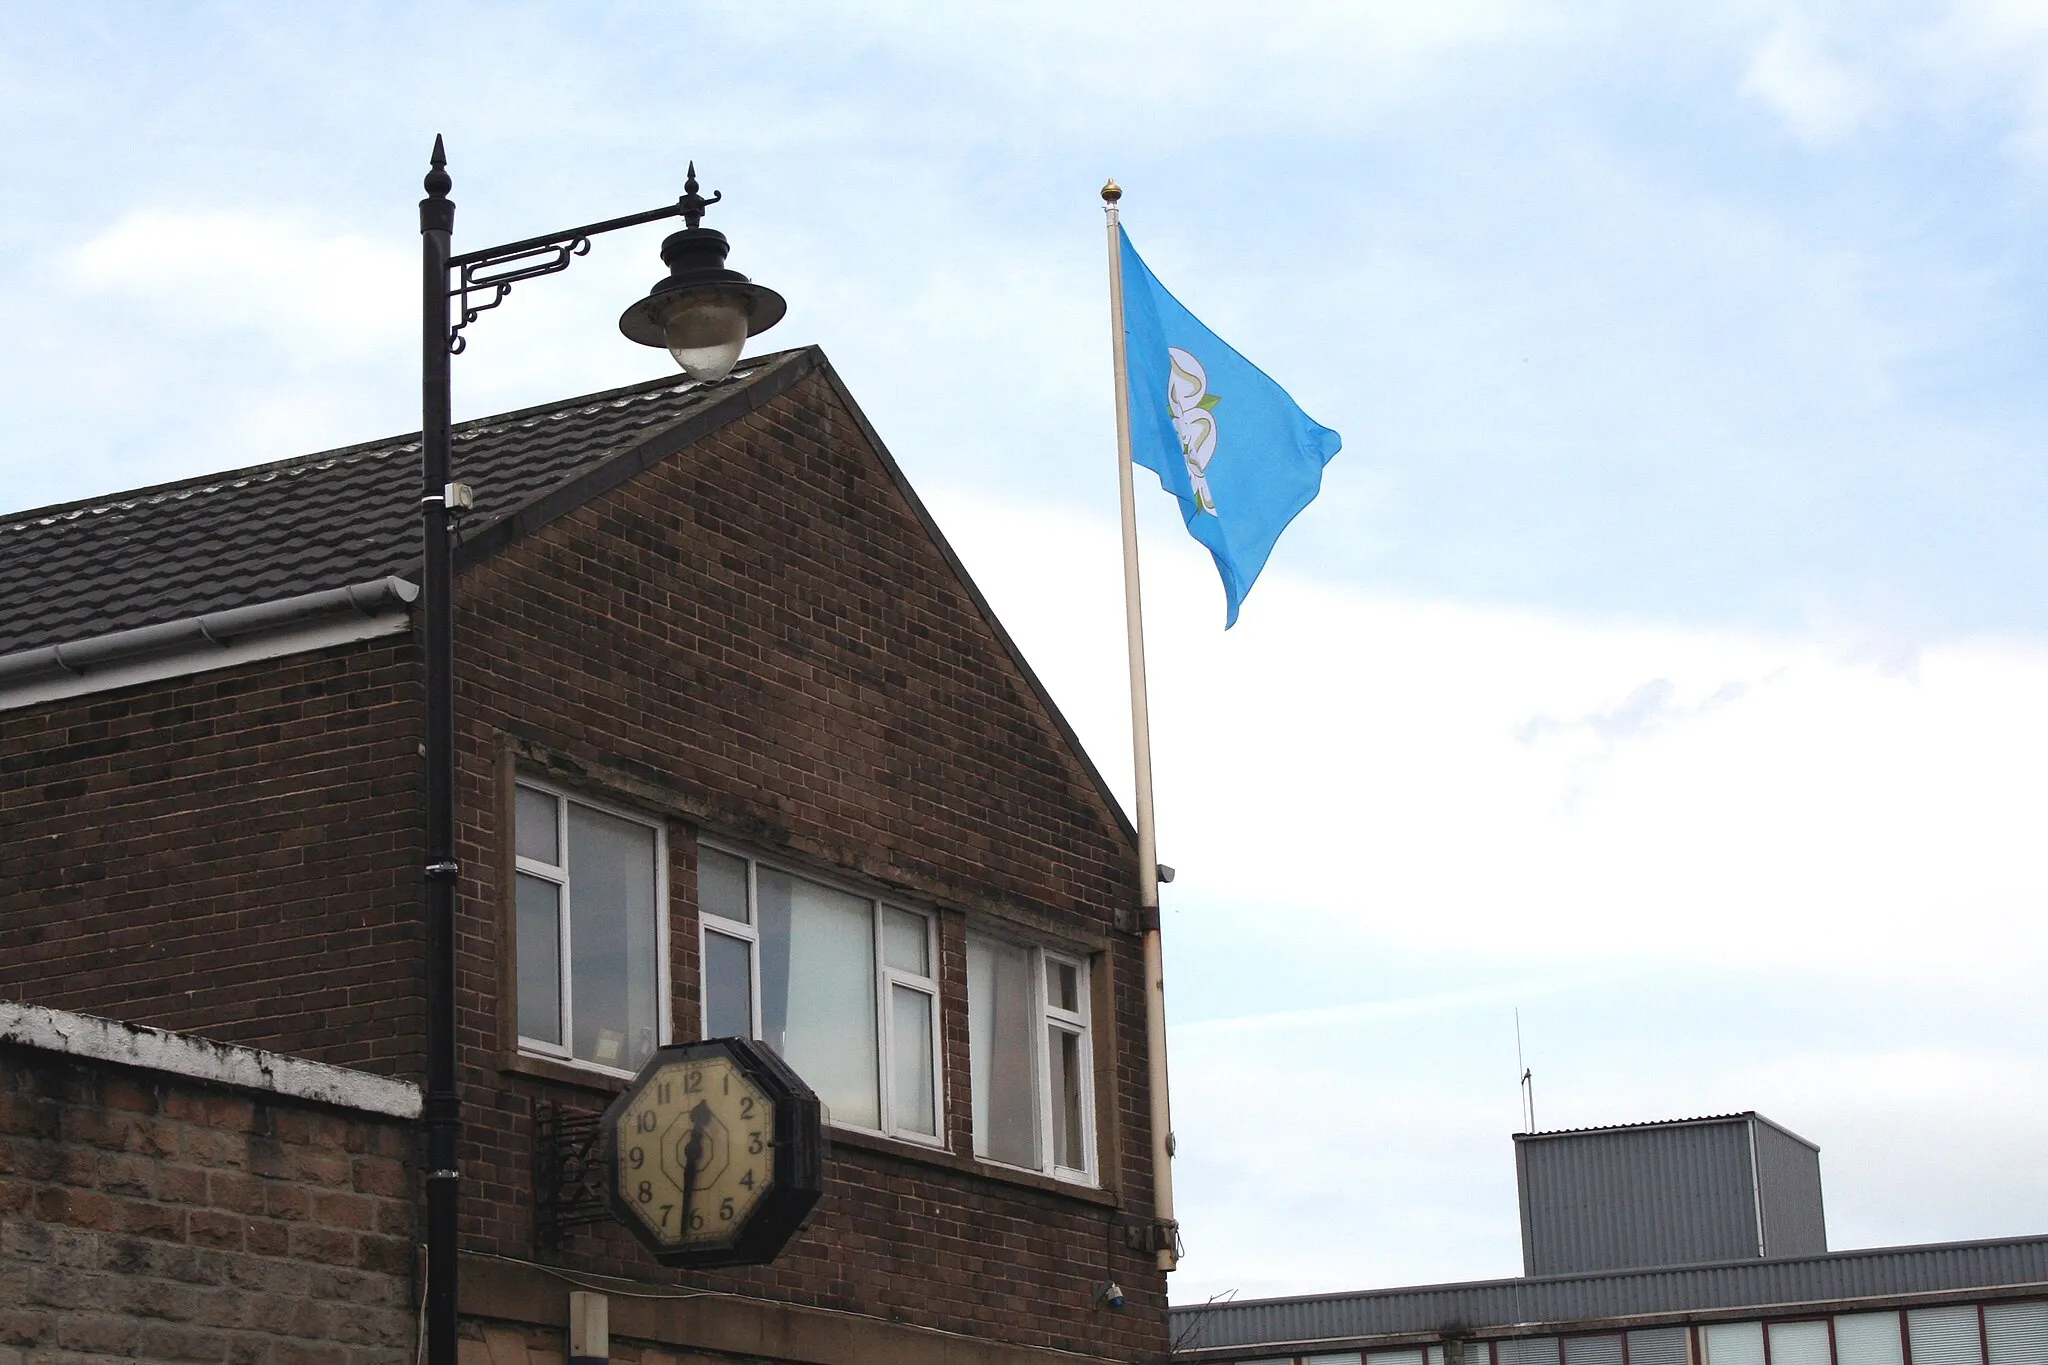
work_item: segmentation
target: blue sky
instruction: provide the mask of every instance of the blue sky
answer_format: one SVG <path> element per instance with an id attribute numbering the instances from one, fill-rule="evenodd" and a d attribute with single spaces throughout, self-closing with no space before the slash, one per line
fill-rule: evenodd
<path id="1" fill-rule="evenodd" d="M 1115 782 L 1127 788 L 1099 183 L 1118 177 L 1131 235 L 1173 291 L 1347 442 L 1227 637 L 1218 587 L 1162 495 L 1144 506 L 1164 855 L 1183 869 L 1168 912 L 1187 1260 L 1180 1299 L 1514 1273 L 1512 1009 L 1521 1007 L 1545 1127 L 1757 1107 L 1822 1144 L 1835 1246 L 2037 1232 L 2048 1226 L 2048 1011 L 2042 1006 L 2047 659 L 2044 248 L 2048 230 L 2048 4 L 1398 4 L 1163 5 L 0 5 L 0 364 L 8 397 L 0 507 L 18 509 L 389 434 L 416 426 L 414 206 L 431 136 L 447 134 L 463 247 L 663 203 L 694 156 L 739 268 L 785 293 L 792 310 L 768 343 L 824 345 Z M 658 375 L 667 359 L 620 340 L 613 319 L 659 273 L 656 230 L 616 237 L 480 323 L 456 373 L 457 415 L 477 415 Z M 1248 1133 L 1229 1098 L 1257 1074 L 1286 1077 L 1302 1105 L 1284 1141 Z"/>

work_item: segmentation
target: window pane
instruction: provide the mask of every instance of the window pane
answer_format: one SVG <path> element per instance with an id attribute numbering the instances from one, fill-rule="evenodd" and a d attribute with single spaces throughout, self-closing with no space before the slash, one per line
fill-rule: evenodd
<path id="1" fill-rule="evenodd" d="M 1628 1351 L 1630 1365 L 1689 1365 L 1689 1345 L 1687 1329 L 1681 1327 L 1635 1330 L 1628 1334 Z"/>
<path id="2" fill-rule="evenodd" d="M 1032 961 L 1028 950 L 970 937 L 968 945 L 970 1064 L 975 1152 L 980 1156 L 1013 1165 L 1036 1169 L 1040 1165 L 1036 1091 L 1036 1007 L 1032 999 Z"/>
<path id="3" fill-rule="evenodd" d="M 1974 1304 L 1911 1310 L 1908 1315 L 1912 1365 L 1980 1365 L 1982 1358 L 1977 1312 Z"/>
<path id="4" fill-rule="evenodd" d="M 1834 1321 L 1835 1341 L 1838 1365 L 1904 1365 L 1900 1319 L 1895 1311 L 1837 1316 Z"/>
<path id="5" fill-rule="evenodd" d="M 933 1089 L 931 997 L 924 992 L 898 985 L 892 987 L 892 1045 L 894 1053 L 892 1080 L 893 1125 L 899 1129 L 936 1136 L 935 1098 Z"/>
<path id="6" fill-rule="evenodd" d="M 1551 1337 L 1506 1339 L 1495 1342 L 1496 1356 L 1499 1365 L 1556 1365 L 1560 1358 L 1558 1339 Z"/>
<path id="7" fill-rule="evenodd" d="M 1827 1323 L 1822 1320 L 1771 1324 L 1769 1328 L 1771 1365 L 1832 1365 Z"/>
<path id="8" fill-rule="evenodd" d="M 1425 1356 L 1423 1350 L 1419 1349 L 1379 1352 L 1372 1352 L 1366 1357 L 1367 1365 L 1425 1365 Z"/>
<path id="9" fill-rule="evenodd" d="M 1082 1057 L 1079 1036 L 1063 1029 L 1053 1029 L 1050 1034 L 1052 1099 L 1053 1107 L 1054 1162 L 1058 1166 L 1074 1170 L 1085 1169 L 1088 1163 L 1083 1140 L 1082 1085 Z"/>
<path id="10" fill-rule="evenodd" d="M 613 1067 L 636 1069 L 657 1045 L 658 1000 L 654 894 L 656 837 L 654 829 L 571 802 L 568 819 L 571 928 L 571 998 L 575 1057 Z"/>
<path id="11" fill-rule="evenodd" d="M 1765 1365 L 1761 1324 L 1751 1323 L 1716 1324 L 1705 1327 L 1702 1333 L 1707 1365 Z"/>
<path id="12" fill-rule="evenodd" d="M 1078 974 L 1074 965 L 1048 958 L 1046 962 L 1047 996 L 1049 1004 L 1056 1008 L 1070 1013 L 1077 1012 L 1079 1008 Z"/>
<path id="13" fill-rule="evenodd" d="M 516 945 L 518 1033 L 522 1036 L 554 1044 L 561 1044 L 559 889 L 554 884 L 526 874 L 516 877 Z"/>
<path id="14" fill-rule="evenodd" d="M 872 1128 L 880 1128 L 872 910 L 868 901 L 762 866 L 757 866 L 763 1037 L 818 1094 L 834 1121 Z"/>
<path id="15" fill-rule="evenodd" d="M 704 934 L 704 1016 L 706 1037 L 752 1037 L 752 1020 L 750 965 L 750 945 L 744 941 L 713 931 Z"/>
<path id="16" fill-rule="evenodd" d="M 1361 1358 L 1360 1352 L 1343 1352 L 1312 1355 L 1305 1357 L 1305 1365 L 1359 1365 Z"/>
<path id="17" fill-rule="evenodd" d="M 2048 1303 L 2035 1302 L 2009 1305 L 1988 1305 L 1983 1309 L 1990 1365 L 2037 1365 L 2048 1360 Z"/>
<path id="18" fill-rule="evenodd" d="M 516 791 L 516 850 L 519 857 L 531 859 L 551 865 L 559 865 L 560 858 L 557 825 L 558 801 L 551 794 L 520 786 Z"/>
<path id="19" fill-rule="evenodd" d="M 751 923 L 747 899 L 746 860 L 709 849 L 700 849 L 698 875 L 698 900 L 700 913 L 742 923 Z"/>
<path id="20" fill-rule="evenodd" d="M 1622 1365 L 1622 1345 L 1620 1336 L 1567 1337 L 1564 1341 L 1564 1353 L 1566 1365 Z M 1825 1360 L 1820 1365 L 1829 1365 Z"/>
<path id="21" fill-rule="evenodd" d="M 926 977 L 931 977 L 927 923 L 923 916 L 892 908 L 884 908 L 884 946 L 885 962 L 888 967 Z"/>

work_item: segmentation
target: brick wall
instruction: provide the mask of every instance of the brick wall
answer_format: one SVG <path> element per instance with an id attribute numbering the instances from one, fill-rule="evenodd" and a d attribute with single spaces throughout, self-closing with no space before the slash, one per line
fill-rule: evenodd
<path id="1" fill-rule="evenodd" d="M 0 997 L 100 1014 L 395 1075 L 418 1074 L 421 1036 L 420 830 L 418 688 L 411 644 L 398 636 L 0 714 Z"/>
<path id="2" fill-rule="evenodd" d="M 263 1365 L 394 1365 L 412 1357 L 416 1319 L 411 1295 L 413 1212 L 410 1124 L 0 1043 L 0 1363 L 130 1358 Z"/>
<path id="3" fill-rule="evenodd" d="M 1165 1353 L 1165 1276 L 1123 1243 L 1122 1224 L 1151 1214 L 1139 940 L 1114 929 L 1117 910 L 1136 902 L 1132 851 L 1117 818 L 931 537 L 827 372 L 814 371 L 792 390 L 461 571 L 457 587 L 460 1026 L 466 1135 L 461 1233 L 468 1250 L 532 1257 L 531 1105 L 539 1099 L 601 1109 L 611 1089 L 518 1068 L 508 1007 L 511 776 L 523 767 L 666 821 L 672 858 L 670 925 L 678 1034 L 696 1033 L 695 834 L 703 829 L 793 864 L 841 874 L 940 911 L 946 1154 L 841 1135 L 813 1224 L 774 1266 L 695 1276 L 660 1271 L 620 1229 L 588 1231 L 559 1259 L 575 1269 L 738 1293 L 992 1339 L 1128 1359 Z M 114 1015 L 401 1076 L 420 1069 L 419 780 L 416 653 L 409 637 L 393 638 L 0 714 L 0 995 Z M 964 1013 L 966 929 L 980 920 L 1093 948 L 1111 1008 L 1098 1021 L 1102 1191 L 997 1173 L 973 1161 Z M 1112 1278 L 1130 1298 L 1120 1314 L 1094 1308 L 1095 1287 Z"/>
<path id="4" fill-rule="evenodd" d="M 1131 850 L 1119 824 L 827 378 L 821 375 L 462 573 L 458 617 L 463 893 L 461 992 L 469 1122 L 465 1246 L 531 1256 L 530 1107 L 536 1098 L 601 1109 L 610 1093 L 507 1072 L 512 1033 L 503 1011 L 510 850 L 504 814 L 511 771 L 520 767 L 668 821 L 677 1030 L 697 1034 L 693 841 L 699 829 L 939 907 L 949 1162 L 901 1144 L 839 1137 L 813 1224 L 772 1267 L 704 1275 L 664 1275 L 620 1229 L 582 1235 L 563 1263 L 593 1272 L 664 1279 L 1065 1350 L 1140 1357 L 1165 1351 L 1164 1280 L 1148 1256 L 1128 1251 L 1118 1219 L 1149 1216 L 1151 1178 L 1139 940 L 1113 929 L 1117 907 L 1136 903 Z M 1107 1108 L 1099 1136 L 1105 1193 L 998 1176 L 973 1161 L 964 1006 L 966 925 L 1007 920 L 1101 947 L 1095 987 L 1113 996 L 1112 1026 L 1097 1031 Z M 1095 1308 L 1095 1288 L 1114 1278 L 1131 1298 L 1122 1313 Z"/>

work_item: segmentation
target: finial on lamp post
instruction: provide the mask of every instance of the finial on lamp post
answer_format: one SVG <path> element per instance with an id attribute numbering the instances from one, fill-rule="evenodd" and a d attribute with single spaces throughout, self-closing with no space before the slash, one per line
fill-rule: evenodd
<path id="1" fill-rule="evenodd" d="M 699 227 L 707 207 L 722 201 L 722 191 L 717 191 L 708 201 L 699 194 L 699 184 L 692 160 L 688 165 L 683 196 L 679 200 L 687 229 L 695 229 Z"/>

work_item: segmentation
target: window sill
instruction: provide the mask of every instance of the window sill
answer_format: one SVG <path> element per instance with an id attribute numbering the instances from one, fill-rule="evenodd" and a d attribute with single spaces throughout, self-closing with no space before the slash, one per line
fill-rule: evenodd
<path id="1" fill-rule="evenodd" d="M 508 1053 L 502 1058 L 499 1070 L 577 1086 L 609 1095 L 621 1094 L 631 1083 L 632 1077 L 617 1075 L 564 1061 L 522 1053 Z"/>
<path id="2" fill-rule="evenodd" d="M 896 1157 L 913 1162 L 945 1168 L 965 1175 L 1057 1195 L 1110 1208 L 1119 1207 L 1121 1202 L 1113 1191 L 1094 1186 L 1082 1185 L 1014 1168 L 997 1165 L 944 1150 L 873 1133 L 828 1125 L 826 1130 L 833 1148 L 846 1147 Z"/>

